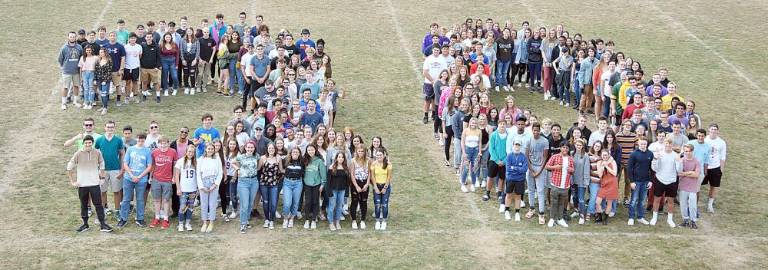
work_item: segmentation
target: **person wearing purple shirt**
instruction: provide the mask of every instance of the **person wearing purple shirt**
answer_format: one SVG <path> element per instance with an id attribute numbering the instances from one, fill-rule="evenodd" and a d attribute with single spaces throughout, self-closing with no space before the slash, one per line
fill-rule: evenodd
<path id="1" fill-rule="evenodd" d="M 683 127 L 687 127 L 689 123 L 688 118 L 685 114 L 686 109 L 686 105 L 683 103 L 677 103 L 675 106 L 673 115 L 669 116 L 668 120 L 670 124 L 671 124 L 677 121 L 677 122 L 681 123 Z"/>
<path id="2" fill-rule="evenodd" d="M 446 37 L 439 32 L 439 25 L 436 23 L 432 23 L 430 26 L 430 30 L 424 37 L 422 45 L 422 51 L 425 57 L 431 53 L 430 49 L 434 43 L 432 37 L 437 34 L 439 45 L 450 44 L 450 38 Z"/>

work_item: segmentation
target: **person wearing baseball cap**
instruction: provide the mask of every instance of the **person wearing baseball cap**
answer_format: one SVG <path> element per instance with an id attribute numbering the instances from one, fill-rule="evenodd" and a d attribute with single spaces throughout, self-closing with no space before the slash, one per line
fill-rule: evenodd
<path id="1" fill-rule="evenodd" d="M 299 51 L 301 60 L 305 59 L 306 55 L 305 49 L 310 48 L 316 48 L 316 45 L 314 41 L 310 39 L 310 33 L 309 29 L 304 28 L 301 32 L 301 38 L 294 43 L 298 47 Z"/>
<path id="2" fill-rule="evenodd" d="M 526 172 L 528 171 L 528 160 L 526 156 L 522 151 L 522 140 L 516 138 L 513 142 L 512 152 L 505 156 L 505 193 L 506 191 L 504 213 L 506 221 L 511 219 L 510 211 L 510 206 L 514 201 L 515 214 L 514 218 L 516 222 L 520 222 L 520 202 L 525 189 Z"/>

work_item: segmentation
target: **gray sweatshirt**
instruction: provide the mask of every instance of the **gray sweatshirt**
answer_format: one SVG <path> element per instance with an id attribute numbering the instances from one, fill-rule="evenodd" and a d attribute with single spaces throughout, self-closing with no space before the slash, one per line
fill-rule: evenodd
<path id="1" fill-rule="evenodd" d="M 79 73 L 79 68 L 78 66 L 79 60 L 83 53 L 83 49 L 80 45 L 76 43 L 72 45 L 66 43 L 61 49 L 57 60 L 63 74 L 71 75 Z"/>
<path id="2" fill-rule="evenodd" d="M 651 168 L 656 172 L 656 176 L 659 182 L 663 184 L 668 185 L 673 183 L 677 181 L 677 173 L 682 170 L 682 163 L 677 161 L 676 157 L 679 157 L 679 154 L 673 151 L 669 153 L 662 151 L 658 158 L 656 158 L 652 161 Z"/>
<path id="3" fill-rule="evenodd" d="M 574 162 L 573 183 L 579 187 L 588 187 L 590 180 L 590 170 L 591 170 L 589 157 L 586 153 L 582 155 L 575 152 L 572 155 Z"/>

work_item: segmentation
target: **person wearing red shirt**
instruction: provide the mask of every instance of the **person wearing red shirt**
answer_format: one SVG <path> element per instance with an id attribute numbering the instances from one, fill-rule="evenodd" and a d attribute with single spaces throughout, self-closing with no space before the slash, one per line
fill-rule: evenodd
<path id="1" fill-rule="evenodd" d="M 155 212 L 155 217 L 151 223 L 149 228 L 154 228 L 161 223 L 160 219 L 162 219 L 162 228 L 167 229 L 170 225 L 169 221 L 170 207 L 170 202 L 172 190 L 173 178 L 173 167 L 177 158 L 177 151 L 170 149 L 170 142 L 168 138 L 162 136 L 158 139 L 159 147 L 152 151 L 152 162 L 151 166 L 152 176 L 152 180 L 151 191 L 153 196 Z"/>
<path id="2" fill-rule="evenodd" d="M 568 225 L 563 218 L 563 213 L 565 202 L 568 196 L 568 190 L 570 189 L 572 176 L 574 169 L 574 164 L 573 160 L 569 155 L 569 149 L 567 141 L 563 140 L 559 145 L 560 153 L 555 155 L 550 158 L 545 167 L 546 169 L 550 171 L 550 187 L 551 205 L 550 218 L 547 227 L 553 227 L 555 222 L 554 218 L 557 217 L 557 225 L 567 228 Z"/>
<path id="3" fill-rule="evenodd" d="M 635 93 L 633 96 L 633 103 L 629 104 L 625 109 L 621 117 L 622 121 L 628 119 L 632 117 L 634 111 L 638 109 L 643 109 L 645 106 L 642 101 L 642 95 L 639 93 Z"/>

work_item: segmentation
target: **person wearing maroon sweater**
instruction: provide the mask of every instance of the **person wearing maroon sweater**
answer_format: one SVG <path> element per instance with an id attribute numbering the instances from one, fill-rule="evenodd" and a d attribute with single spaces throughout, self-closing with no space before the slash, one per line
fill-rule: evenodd
<path id="1" fill-rule="evenodd" d="M 161 86 L 166 97 L 169 95 L 168 92 L 169 76 L 173 83 L 173 95 L 175 96 L 178 90 L 179 85 L 178 72 L 177 68 L 179 60 L 179 48 L 173 40 L 173 37 L 171 33 L 167 33 L 163 35 L 161 43 L 161 57 L 162 73 Z M 156 101 L 160 103 L 160 92 L 159 89 L 156 93 Z"/>
<path id="2" fill-rule="evenodd" d="M 173 178 L 173 167 L 177 158 L 177 152 L 169 148 L 170 142 L 168 138 L 162 136 L 158 139 L 159 147 L 152 151 L 152 157 L 151 172 L 152 180 L 151 191 L 153 196 L 155 212 L 155 217 L 148 227 L 153 228 L 161 223 L 160 219 L 162 219 L 162 228 L 167 229 L 170 225 L 169 220 L 170 206 Z"/>

